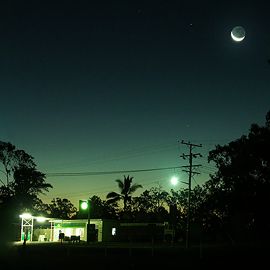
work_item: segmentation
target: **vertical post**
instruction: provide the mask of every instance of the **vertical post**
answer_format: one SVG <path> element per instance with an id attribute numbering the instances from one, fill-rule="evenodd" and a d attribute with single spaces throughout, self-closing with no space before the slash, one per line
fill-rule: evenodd
<path id="1" fill-rule="evenodd" d="M 194 160 L 192 159 L 202 155 L 199 153 L 194 154 L 192 153 L 192 149 L 195 147 L 201 147 L 202 145 L 193 144 L 189 142 L 184 142 L 183 139 L 181 143 L 186 145 L 189 146 L 189 154 L 184 154 L 181 156 L 184 160 L 187 157 L 189 157 L 189 165 L 185 166 L 181 166 L 189 168 L 189 170 L 182 170 L 184 171 L 188 173 L 189 173 L 188 189 L 188 200 L 187 215 L 186 234 L 186 248 L 189 248 L 190 242 L 190 213 L 191 195 L 191 184 L 192 176 L 195 174 L 199 174 L 198 172 L 194 172 L 193 169 L 195 167 L 202 166 L 200 165 L 193 165 L 192 161 Z"/>
<path id="2" fill-rule="evenodd" d="M 190 174 L 189 172 L 188 190 L 188 207 L 187 218 L 186 235 L 186 248 L 189 248 L 190 229 L 190 204 L 191 186 L 191 181 L 192 173 L 191 175 L 192 169 L 192 145 L 189 145 L 189 170 Z"/>
<path id="3" fill-rule="evenodd" d="M 22 216 L 21 218 L 21 243 L 23 241 L 22 237 L 23 235 L 25 239 L 24 230 L 24 220 Z"/>
<path id="4" fill-rule="evenodd" d="M 51 227 L 50 225 L 51 229 L 50 230 L 50 242 L 53 242 L 54 238 L 54 228 L 53 223 L 54 225 L 53 220 L 50 220 Z"/>
<path id="5" fill-rule="evenodd" d="M 91 242 L 90 241 L 90 201 L 88 198 L 87 202 L 88 206 L 88 215 L 87 230 L 87 243 Z"/>
<path id="6" fill-rule="evenodd" d="M 90 200 L 87 201 L 88 205 L 88 224 L 90 224 Z"/>
<path id="7" fill-rule="evenodd" d="M 33 216 L 31 220 L 31 224 L 30 228 L 31 228 L 30 240 L 32 243 L 33 237 Z"/>

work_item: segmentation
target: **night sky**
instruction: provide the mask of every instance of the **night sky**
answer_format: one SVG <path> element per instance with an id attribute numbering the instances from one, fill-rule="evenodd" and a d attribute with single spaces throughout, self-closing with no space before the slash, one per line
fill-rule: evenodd
<path id="1" fill-rule="evenodd" d="M 217 144 L 225 144 L 247 133 L 251 123 L 264 123 L 266 113 L 270 108 L 270 65 L 266 62 L 270 57 L 270 32 L 269 7 L 259 1 L 154 1 L 52 1 L 1 1 L 0 32 L 0 99 L 0 140 L 10 142 L 33 156 L 40 170 L 45 173 L 112 171 L 170 167 L 187 165 L 187 161 L 180 158 L 181 153 L 187 153 L 188 148 L 177 141 L 185 140 L 204 145 L 198 150 L 204 155 L 193 162 L 203 165 L 193 184 L 200 184 L 209 179 L 208 174 L 213 171 L 213 164 L 207 164 L 207 153 Z M 55 197 L 68 198 L 77 206 L 78 199 L 96 195 L 102 198 L 110 191 L 118 191 L 114 179 L 123 178 L 123 173 L 78 177 L 48 177 L 47 181 L 55 188 L 41 199 L 48 202 Z M 135 182 L 147 188 L 160 185 L 169 190 L 169 178 L 176 173 L 184 182 L 189 176 L 180 169 L 139 173 L 131 173 Z M 229 32 L 238 24 L 246 29 L 246 38 L 240 43 L 233 42 Z"/>

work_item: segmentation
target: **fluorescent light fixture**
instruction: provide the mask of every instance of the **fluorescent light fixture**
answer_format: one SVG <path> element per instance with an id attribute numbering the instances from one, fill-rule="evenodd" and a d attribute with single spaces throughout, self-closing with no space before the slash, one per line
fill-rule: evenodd
<path id="1" fill-rule="evenodd" d="M 29 213 L 24 213 L 20 215 L 20 218 L 29 219 L 33 218 L 31 217 L 33 216 Z"/>
<path id="2" fill-rule="evenodd" d="M 45 217 L 36 217 L 37 222 L 43 222 L 47 219 Z"/>

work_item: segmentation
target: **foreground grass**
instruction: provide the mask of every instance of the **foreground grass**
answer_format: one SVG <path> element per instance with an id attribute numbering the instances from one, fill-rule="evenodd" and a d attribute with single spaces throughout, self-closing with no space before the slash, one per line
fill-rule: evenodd
<path id="1" fill-rule="evenodd" d="M 168 268 L 187 269 L 230 269 L 234 268 L 245 269 L 265 269 L 265 264 L 268 264 L 268 249 L 267 245 L 255 244 L 222 245 L 218 244 L 204 245 L 194 245 L 187 249 L 182 245 L 158 244 L 153 245 L 150 243 L 92 243 L 88 244 L 84 243 L 28 243 L 24 247 L 20 242 L 19 244 L 10 246 L 7 251 L 5 256 L 2 256 L 1 269 L 75 269 L 79 267 L 82 269 L 160 269 Z"/>

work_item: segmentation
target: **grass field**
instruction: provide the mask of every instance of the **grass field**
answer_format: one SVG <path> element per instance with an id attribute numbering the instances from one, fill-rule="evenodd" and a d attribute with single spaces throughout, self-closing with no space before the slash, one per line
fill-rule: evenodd
<path id="1" fill-rule="evenodd" d="M 70 243 L 27 243 L 26 247 L 20 243 L 9 246 L 5 256 L 2 256 L 1 269 L 66 269 L 166 269 L 238 269 L 267 269 L 268 259 L 270 257 L 268 248 L 264 245 L 237 245 L 233 246 L 223 245 L 213 245 L 193 246 L 188 249 L 181 245 L 164 245 L 166 244 L 153 245 L 150 243 L 92 243 L 88 244 L 84 243 L 78 243 L 74 244 Z"/>

